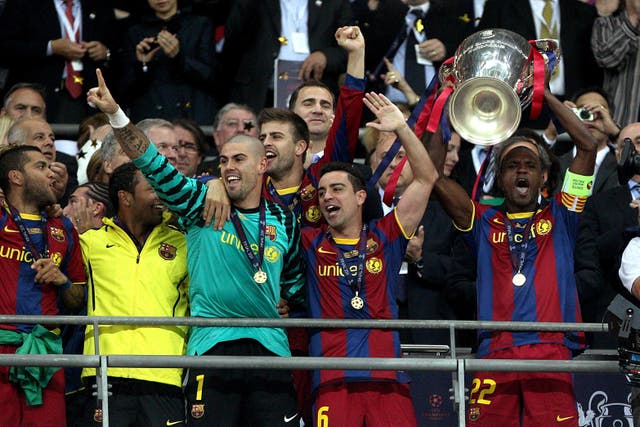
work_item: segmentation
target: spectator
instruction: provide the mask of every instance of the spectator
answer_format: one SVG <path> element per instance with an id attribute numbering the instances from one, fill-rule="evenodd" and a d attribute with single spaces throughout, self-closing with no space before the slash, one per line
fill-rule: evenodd
<path id="1" fill-rule="evenodd" d="M 234 103 L 230 103 L 225 105 L 219 110 L 214 119 L 213 126 L 213 137 L 215 145 L 215 151 L 212 156 L 205 157 L 205 171 L 216 176 L 220 175 L 219 155 L 222 145 L 235 136 L 241 134 L 256 137 L 258 136 L 257 121 L 255 112 L 249 106 Z"/>
<path id="2" fill-rule="evenodd" d="M 576 115 L 553 95 L 547 87 L 544 94 L 545 102 L 572 138 L 578 150 L 565 179 L 564 190 L 548 202 L 541 198 L 541 190 L 548 177 L 551 164 L 546 151 L 535 140 L 520 136 L 512 137 L 496 147 L 495 182 L 505 199 L 501 206 L 484 205 L 471 200 L 463 188 L 442 175 L 435 186 L 436 194 L 457 228 L 464 233 L 477 265 L 477 299 L 478 321 L 541 321 L 581 322 L 573 267 L 573 250 L 578 229 L 579 216 L 592 184 L 597 143 Z M 470 396 L 467 424 L 473 426 L 552 425 L 558 416 L 577 427 L 577 412 L 571 375 L 566 373 L 532 373 L 476 372 Z M 479 330 L 477 357 L 495 359 L 569 359 L 572 351 L 584 349 L 583 333 L 522 332 Z M 437 165 L 442 166 L 445 155 L 443 146 L 433 143 L 430 150 Z"/>
<path id="3" fill-rule="evenodd" d="M 328 226 L 303 229 L 303 243 L 305 259 L 313 268 L 307 268 L 308 300 L 310 318 L 388 319 L 397 318 L 396 287 L 395 279 L 402 263 L 408 240 L 414 233 L 425 210 L 429 194 L 437 177 L 437 173 L 424 147 L 406 123 L 403 114 L 384 96 L 368 94 L 364 102 L 381 122 L 368 124 L 385 131 L 394 131 L 404 146 L 415 176 L 395 209 L 381 219 L 363 223 L 362 216 L 366 182 L 351 164 L 329 163 L 322 168 L 318 189 L 320 208 Z M 382 425 L 417 426 L 405 372 L 391 371 L 367 371 L 321 370 L 313 372 L 313 382 L 316 394 L 314 412 L 315 425 Z M 317 357 L 400 357 L 399 337 L 396 331 L 371 329 L 359 330 L 320 330 L 311 331 L 310 355 Z"/>
<path id="4" fill-rule="evenodd" d="M 29 146 L 19 146 L 4 150 L 0 155 L 0 186 L 6 197 L 7 208 L 1 210 L 0 219 L 4 225 L 0 234 L 1 245 L 12 255 L 3 257 L 3 274 L 0 281 L 3 290 L 0 302 L 0 313 L 4 315 L 41 315 L 54 316 L 59 313 L 59 303 L 68 308 L 79 309 L 85 301 L 85 277 L 77 234 L 68 218 L 49 218 L 41 211 L 48 205 L 55 203 L 56 199 L 51 188 L 55 175 L 48 167 L 49 161 L 37 148 Z M 0 424 L 5 425 L 41 425 L 45 420 L 50 425 L 65 426 L 64 375 L 60 368 L 36 367 L 29 368 L 2 366 L 0 370 L 0 392 L 2 396 L 0 415 Z M 0 352 L 4 354 L 22 353 L 35 354 L 62 354 L 62 346 L 59 335 L 54 331 L 39 325 L 2 324 L 0 328 Z"/>
<path id="5" fill-rule="evenodd" d="M 69 178 L 66 167 L 63 163 L 56 162 L 55 136 L 51 127 L 45 120 L 38 118 L 24 118 L 15 123 L 9 130 L 7 134 L 7 141 L 9 145 L 26 145 L 33 146 L 39 149 L 49 162 L 49 166 L 53 172 L 55 176 L 53 184 L 53 190 L 58 201 L 63 201 Z"/>
<path id="6" fill-rule="evenodd" d="M 436 1 L 422 0 L 411 0 L 406 2 L 410 7 L 406 11 L 404 22 L 396 39 L 387 41 L 390 50 L 386 54 L 387 59 L 393 64 L 390 72 L 400 70 L 409 85 L 417 95 L 410 99 L 403 93 L 395 87 L 397 79 L 391 87 L 387 87 L 387 96 L 394 102 L 405 102 L 412 106 L 416 104 L 429 83 L 436 74 L 441 63 L 454 53 L 458 45 L 466 36 L 467 28 L 465 23 L 447 12 L 445 6 Z"/>
<path id="7" fill-rule="evenodd" d="M 191 118 L 201 125 L 209 122 L 215 111 L 215 103 L 209 88 L 213 80 L 214 49 L 212 24 L 205 18 L 178 10 L 177 0 L 148 0 L 149 5 L 153 10 L 153 14 L 144 16 L 139 23 L 132 26 L 127 33 L 124 45 L 125 52 L 122 82 L 123 92 L 127 98 L 125 103 L 130 107 L 132 118 L 137 121 L 150 117 L 156 117 L 168 120 L 180 117 Z"/>
<path id="8" fill-rule="evenodd" d="M 272 105 L 272 98 L 268 93 L 273 81 L 274 59 L 303 61 L 297 77 L 306 80 L 322 80 L 329 85 L 331 91 L 337 92 L 337 76 L 345 69 L 346 55 L 335 43 L 333 35 L 336 29 L 349 24 L 352 18 L 349 0 L 341 0 L 320 2 L 309 0 L 268 0 L 256 2 L 252 0 L 236 0 L 231 3 L 231 7 L 225 27 L 225 41 L 222 54 L 223 74 L 219 82 L 230 93 L 229 100 L 249 105 L 253 110 L 258 111 L 264 107 Z"/>
<path id="9" fill-rule="evenodd" d="M 178 139 L 178 159 L 176 169 L 187 177 L 195 177 L 198 173 L 203 161 L 205 154 L 210 150 L 206 142 L 206 138 L 202 130 L 194 121 L 187 119 L 173 119 L 174 130 Z"/>
<path id="10" fill-rule="evenodd" d="M 95 67 L 108 68 L 112 49 L 115 53 L 116 34 L 113 30 L 115 22 L 114 13 L 108 2 L 97 0 L 32 0 L 27 2 L 20 0 L 8 0 L 4 12 L 0 17 L 0 49 L 3 53 L 4 65 L 9 68 L 8 86 L 20 81 L 39 83 L 45 87 L 46 91 L 47 118 L 53 123 L 79 123 L 87 114 L 89 108 L 81 95 L 89 88 L 95 85 Z M 72 15 L 72 19 L 67 18 L 68 13 Z"/>
<path id="11" fill-rule="evenodd" d="M 206 187 L 198 181 L 178 173 L 139 130 L 130 123 L 111 95 L 101 77 L 100 86 L 91 90 L 87 98 L 109 115 L 112 126 L 123 148 L 145 175 L 171 210 L 181 216 L 182 225 L 186 227 L 189 247 L 190 302 L 192 315 L 219 318 L 233 317 L 237 318 L 250 317 L 279 318 L 277 307 L 281 297 L 293 303 L 299 303 L 303 293 L 303 282 L 297 222 L 293 214 L 275 203 L 261 200 L 262 179 L 267 163 L 263 145 L 254 137 L 238 136 L 223 145 L 221 153 L 221 180 L 232 203 L 232 221 L 226 221 L 219 230 L 204 225 L 202 220 Z M 186 382 L 189 422 L 195 425 L 240 425 L 243 416 L 244 425 L 277 425 L 297 419 L 295 396 L 290 373 L 286 371 L 254 370 L 250 371 L 211 369 L 191 369 Z M 186 354 L 193 355 L 266 355 L 291 356 L 286 334 L 282 328 L 250 328 L 192 327 Z M 270 230 L 268 239 L 259 230 Z M 254 408 L 248 413 L 241 414 L 246 407 Z M 219 259 L 225 259 L 228 263 L 220 264 Z M 251 250 L 257 246 L 257 255 Z"/>
<path id="12" fill-rule="evenodd" d="M 622 177 L 626 182 L 595 195 L 587 201 L 581 220 L 575 254 L 575 274 L 584 322 L 602 322 L 609 304 L 616 294 L 625 292 L 618 276 L 620 258 L 626 242 L 625 229 L 640 225 L 634 200 L 640 198 L 640 191 L 633 188 L 640 183 L 640 175 Z M 629 138 L 636 145 L 636 151 L 640 152 L 640 123 L 633 123 L 623 128 L 618 139 L 620 146 L 625 138 Z M 616 336 L 605 334 L 586 335 L 593 348 L 616 348 L 617 343 Z M 617 153 L 622 149 L 619 145 Z"/>
<path id="13" fill-rule="evenodd" d="M 188 314 L 188 300 L 187 249 L 184 235 L 163 221 L 164 207 L 151 187 L 132 163 L 127 163 L 115 169 L 109 182 L 109 196 L 117 214 L 113 219 L 103 218 L 104 227 L 97 230 L 90 229 L 80 236 L 84 263 L 89 275 L 89 295 L 88 316 L 147 316 L 182 317 Z M 110 422 L 119 425 L 161 425 L 184 422 L 184 402 L 181 388 L 182 368 L 110 368 L 106 369 L 110 385 L 109 410 Z M 100 355 L 121 354 L 184 355 L 188 327 L 183 326 L 161 327 L 151 326 L 106 325 L 98 327 Z M 101 421 L 101 407 L 96 408 L 96 401 L 91 398 L 84 414 L 87 425 Z M 84 355 L 95 355 L 94 327 L 88 324 L 84 342 Z M 86 367 L 81 374 L 86 384 L 95 383 L 96 369 Z M 93 388 L 88 386 L 89 396 Z"/>
<path id="14" fill-rule="evenodd" d="M 176 167 L 178 160 L 178 153 L 179 147 L 178 142 L 178 138 L 175 131 L 174 126 L 171 122 L 163 119 L 145 119 L 135 124 L 155 146 L 160 154 L 164 155 L 173 166 Z"/>
<path id="15" fill-rule="evenodd" d="M 595 21 L 591 38 L 591 47 L 596 61 L 604 71 L 604 77 L 603 88 L 613 96 L 614 120 L 623 126 L 640 120 L 640 88 L 637 83 L 637 77 L 640 72 L 640 59 L 638 51 L 638 46 L 640 38 L 640 0 L 621 0 L 615 14 L 608 16 L 600 16 Z"/>
<path id="16" fill-rule="evenodd" d="M 566 105 L 574 109 L 578 109 L 580 114 L 585 114 L 589 116 L 584 119 L 580 116 L 585 126 L 591 133 L 598 143 L 598 150 L 594 169 L 595 179 L 593 184 L 592 195 L 618 185 L 617 164 L 614 151 L 611 147 L 615 142 L 620 130 L 612 119 L 611 106 L 607 93 L 598 87 L 591 87 L 580 90 L 573 96 L 571 101 L 566 101 Z M 562 177 L 578 151 L 575 146 L 572 150 L 559 157 Z M 554 191 L 560 191 L 561 179 Z"/>
<path id="17" fill-rule="evenodd" d="M 45 90 L 40 84 L 26 83 L 16 83 L 6 92 L 2 109 L 0 111 L 0 115 L 7 115 L 16 120 L 23 117 L 46 119 L 46 106 L 44 100 L 45 94 Z"/>
<path id="18" fill-rule="evenodd" d="M 81 234 L 90 229 L 96 229 L 102 227 L 103 223 L 102 218 L 113 218 L 114 213 L 113 207 L 109 197 L 107 184 L 99 182 L 88 182 L 79 186 L 72 192 L 68 204 L 63 208 L 63 213 L 74 225 L 79 234 Z"/>

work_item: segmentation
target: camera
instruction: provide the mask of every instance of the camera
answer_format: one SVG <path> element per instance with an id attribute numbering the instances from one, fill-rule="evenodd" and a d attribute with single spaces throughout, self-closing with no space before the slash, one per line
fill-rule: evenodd
<path id="1" fill-rule="evenodd" d="M 618 352 L 620 369 L 628 383 L 635 386 L 640 386 L 640 308 L 628 299 L 619 294 L 612 301 L 608 307 L 605 319 L 609 327 L 609 331 L 617 336 L 618 340 Z"/>
<path id="2" fill-rule="evenodd" d="M 595 120 L 594 114 L 589 110 L 584 108 L 572 108 L 573 112 L 579 117 L 581 121 L 591 121 Z"/>
<path id="3" fill-rule="evenodd" d="M 620 159 L 618 165 L 618 177 L 621 185 L 626 185 L 629 180 L 635 175 L 640 175 L 640 154 L 637 152 L 634 144 L 630 138 L 625 138 L 622 143 Z"/>

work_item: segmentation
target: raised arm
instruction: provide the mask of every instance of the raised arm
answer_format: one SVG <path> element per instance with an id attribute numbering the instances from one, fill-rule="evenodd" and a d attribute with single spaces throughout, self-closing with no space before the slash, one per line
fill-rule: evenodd
<path id="1" fill-rule="evenodd" d="M 98 82 L 98 87 L 90 89 L 87 96 L 87 101 L 92 104 L 101 111 L 109 116 L 114 133 L 123 150 L 132 160 L 138 158 L 146 151 L 149 146 L 150 142 L 146 135 L 134 125 L 122 111 L 111 94 L 106 84 L 100 69 L 96 69 L 96 74 Z"/>
<path id="2" fill-rule="evenodd" d="M 414 179 L 405 190 L 396 210 L 396 215 L 399 223 L 408 235 L 412 235 L 415 231 L 422 218 L 428 202 L 429 196 L 438 177 L 438 173 L 425 148 L 413 131 L 407 124 L 403 115 L 397 107 L 382 94 L 368 93 L 364 100 L 365 105 L 376 115 L 380 123 L 371 122 L 366 125 L 382 131 L 391 131 L 395 132 L 406 151 L 406 155 L 413 172 Z"/>
<path id="3" fill-rule="evenodd" d="M 587 176 L 593 175 L 597 150 L 597 142 L 579 118 L 566 106 L 555 97 L 547 87 L 544 94 L 545 101 L 550 109 L 554 114 L 570 136 L 575 145 L 577 152 L 569 168 L 570 171 L 576 174 Z"/>

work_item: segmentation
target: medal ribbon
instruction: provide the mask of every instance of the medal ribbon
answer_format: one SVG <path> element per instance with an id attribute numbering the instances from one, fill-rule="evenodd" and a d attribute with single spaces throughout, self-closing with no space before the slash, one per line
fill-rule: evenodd
<path id="1" fill-rule="evenodd" d="M 513 224 L 505 212 L 504 218 L 505 222 L 506 233 L 509 245 L 510 259 L 513 267 L 517 273 L 521 272 L 524 265 L 529 238 L 531 233 L 531 230 L 538 207 L 536 204 L 534 211 L 525 228 L 522 244 L 517 244 L 515 241 L 515 236 L 513 228 Z"/>
<path id="2" fill-rule="evenodd" d="M 43 213 L 41 216 L 43 239 L 43 249 L 42 254 L 38 251 L 18 211 L 12 206 L 5 201 L 4 206 L 7 211 L 11 214 L 13 220 L 16 224 L 27 248 L 31 252 L 33 257 L 36 261 L 42 258 L 48 258 L 48 243 L 47 222 L 47 218 Z"/>
<path id="3" fill-rule="evenodd" d="M 259 211 L 259 231 L 258 258 L 254 253 L 251 248 L 243 228 L 242 224 L 235 208 L 232 208 L 231 215 L 231 220 L 246 255 L 249 261 L 256 272 L 261 270 L 264 256 L 266 229 L 266 217 L 265 204 L 264 200 L 261 200 Z"/>
<path id="4" fill-rule="evenodd" d="M 368 233 L 366 224 L 363 225 L 360 235 L 360 239 L 358 243 L 358 269 L 355 281 L 350 273 L 344 256 L 344 252 L 338 246 L 329 231 L 327 231 L 327 239 L 337 248 L 337 261 L 349 285 L 354 292 L 359 292 L 364 279 L 364 272 L 366 253 L 366 242 Z"/>

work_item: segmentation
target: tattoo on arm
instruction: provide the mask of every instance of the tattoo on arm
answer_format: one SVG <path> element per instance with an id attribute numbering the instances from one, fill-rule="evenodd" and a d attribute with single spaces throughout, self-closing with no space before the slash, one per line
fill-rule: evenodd
<path id="1" fill-rule="evenodd" d="M 124 152 L 132 159 L 140 157 L 146 150 L 150 144 L 149 140 L 143 132 L 130 122 L 126 127 L 114 129 L 114 133 Z"/>

